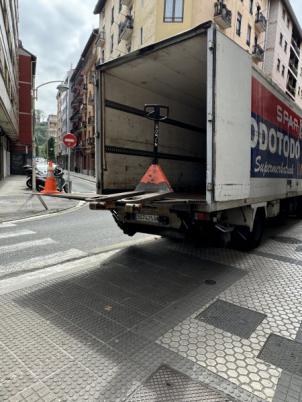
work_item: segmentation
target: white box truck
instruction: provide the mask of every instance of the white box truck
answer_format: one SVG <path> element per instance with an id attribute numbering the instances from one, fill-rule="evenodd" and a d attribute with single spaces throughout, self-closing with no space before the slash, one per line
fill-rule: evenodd
<path id="1" fill-rule="evenodd" d="M 256 67 L 252 61 L 252 56 L 219 31 L 213 23 L 206 23 L 189 31 L 108 62 L 97 67 L 96 162 L 97 192 L 100 196 L 90 200 L 90 209 L 109 209 L 121 230 L 130 235 L 140 232 L 169 236 L 176 234 L 196 233 L 215 228 L 228 239 L 233 235 L 248 248 L 255 247 L 260 243 L 265 220 L 288 212 L 302 214 L 301 146 L 302 130 L 302 112 L 295 103 Z M 158 160 L 174 191 L 170 193 L 141 193 L 133 191 L 152 161 L 153 155 L 153 123 L 145 117 L 144 104 L 157 104 L 169 106 L 170 116 L 161 123 L 158 153 Z"/>

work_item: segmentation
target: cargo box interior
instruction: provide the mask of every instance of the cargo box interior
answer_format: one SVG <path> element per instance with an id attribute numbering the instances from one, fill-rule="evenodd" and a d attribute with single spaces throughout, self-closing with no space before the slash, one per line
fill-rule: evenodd
<path id="1" fill-rule="evenodd" d="M 143 111 L 145 104 L 159 104 L 168 106 L 170 111 L 168 119 L 160 124 L 159 147 L 159 163 L 169 180 L 175 192 L 197 194 L 201 195 L 205 193 L 206 181 L 207 72 L 207 36 L 206 32 L 168 45 L 163 43 L 158 47 L 150 46 L 127 56 L 122 57 L 116 62 L 110 62 L 101 66 L 101 104 L 102 188 L 102 192 L 133 190 L 153 160 L 153 122 L 145 118 Z"/>

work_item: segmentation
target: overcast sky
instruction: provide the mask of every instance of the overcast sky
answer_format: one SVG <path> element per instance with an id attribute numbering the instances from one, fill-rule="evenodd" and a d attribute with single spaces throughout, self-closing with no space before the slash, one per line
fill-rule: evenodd
<path id="1" fill-rule="evenodd" d="M 47 81 L 64 79 L 66 71 L 70 68 L 71 64 L 75 66 L 86 43 L 93 28 L 98 27 L 98 18 L 92 14 L 98 0 L 19 0 L 20 8 L 20 37 L 23 43 L 24 47 L 37 56 L 37 76 L 36 85 Z M 40 89 L 37 107 L 47 114 L 56 113 L 56 83 Z M 302 26 L 302 0 L 290 0 L 301 24 Z"/>
<path id="2" fill-rule="evenodd" d="M 52 80 L 63 80 L 67 71 L 71 65 L 75 66 L 88 39 L 93 28 L 98 28 L 98 17 L 92 13 L 98 0 L 19 0 L 20 30 L 20 38 L 23 42 L 23 46 L 32 53 L 37 56 L 37 70 L 36 85 Z M 56 113 L 56 84 L 53 84 L 43 87 L 39 90 L 37 108 L 43 110 L 47 115 L 51 113 Z"/>

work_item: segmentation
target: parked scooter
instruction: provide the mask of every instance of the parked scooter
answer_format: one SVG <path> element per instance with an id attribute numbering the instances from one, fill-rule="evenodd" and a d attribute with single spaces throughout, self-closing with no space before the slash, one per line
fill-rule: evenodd
<path id="1" fill-rule="evenodd" d="M 64 172 L 62 168 L 56 166 L 54 170 L 54 175 L 57 182 L 57 187 L 58 191 L 63 191 L 67 193 L 68 191 L 68 184 L 65 180 L 63 176 L 64 176 Z M 46 175 L 38 170 L 36 172 L 36 191 L 40 192 L 44 190 L 47 175 Z M 27 169 L 26 171 L 28 176 L 26 180 L 26 184 L 28 188 L 32 189 L 32 167 L 27 165 L 23 168 Z"/>

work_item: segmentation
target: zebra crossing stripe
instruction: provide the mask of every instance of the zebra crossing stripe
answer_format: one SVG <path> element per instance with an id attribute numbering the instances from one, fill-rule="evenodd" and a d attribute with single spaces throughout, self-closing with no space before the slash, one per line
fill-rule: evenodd
<path id="1" fill-rule="evenodd" d="M 8 232 L 0 233 L 0 239 L 6 239 L 16 237 L 28 235 L 35 234 L 35 232 L 30 230 L 18 230 L 20 231 Z"/>
<path id="2" fill-rule="evenodd" d="M 14 272 L 18 272 L 23 273 L 23 272 L 35 269 L 45 268 L 45 267 L 69 261 L 73 259 L 81 258 L 87 256 L 87 253 L 77 249 L 69 249 L 69 250 L 57 252 L 49 255 L 35 257 L 27 260 L 25 265 L 23 261 L 8 264 L 0 267 L 0 276 L 4 274 L 8 274 Z"/>
<path id="3" fill-rule="evenodd" d="M 36 240 L 23 242 L 15 244 L 0 246 L 0 254 L 11 253 L 22 250 L 30 248 L 40 247 L 56 243 L 55 241 L 50 238 L 44 238 L 42 239 Z"/>
<path id="4" fill-rule="evenodd" d="M 5 221 L 4 223 L 0 223 L 0 229 L 5 228 L 15 227 L 17 225 L 12 223 L 7 222 L 7 224 Z"/>

